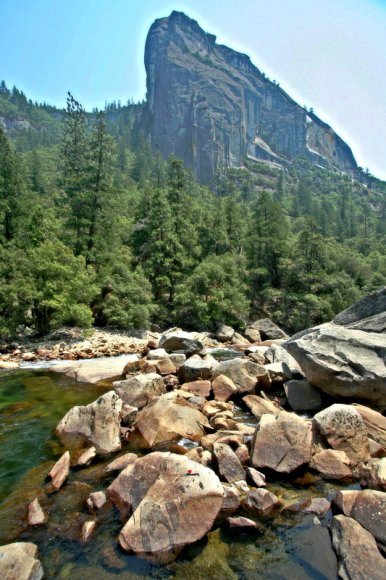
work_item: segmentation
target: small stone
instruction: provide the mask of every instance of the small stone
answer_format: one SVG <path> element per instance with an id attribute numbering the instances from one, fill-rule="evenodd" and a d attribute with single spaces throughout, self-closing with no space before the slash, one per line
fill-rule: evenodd
<path id="1" fill-rule="evenodd" d="M 247 467 L 246 471 L 247 475 L 254 486 L 259 487 L 266 487 L 266 478 L 264 474 L 255 469 L 251 467 Z"/>
<path id="2" fill-rule="evenodd" d="M 68 477 L 70 469 L 70 454 L 67 450 L 55 464 L 49 473 L 49 475 L 52 479 L 51 484 L 54 489 L 60 489 Z"/>
<path id="3" fill-rule="evenodd" d="M 109 473 L 109 472 L 120 471 L 124 469 L 129 465 L 133 463 L 138 459 L 138 455 L 134 453 L 126 453 L 113 461 L 106 466 L 105 471 Z"/>
<path id="4" fill-rule="evenodd" d="M 77 466 L 82 467 L 89 465 L 91 462 L 96 456 L 96 450 L 94 446 L 92 446 L 81 454 L 77 461 Z"/>
<path id="5" fill-rule="evenodd" d="M 28 513 L 28 522 L 31 526 L 44 524 L 48 520 L 39 502 L 38 497 L 29 504 Z"/>
<path id="6" fill-rule="evenodd" d="M 106 496 L 104 492 L 102 491 L 98 491 L 100 492 L 94 492 L 90 494 L 88 499 L 87 500 L 87 504 L 90 509 L 100 509 L 106 502 Z"/>
<path id="7" fill-rule="evenodd" d="M 281 503 L 278 497 L 269 491 L 262 488 L 258 488 L 257 490 L 249 491 L 246 498 L 242 503 L 243 507 L 249 511 L 253 513 L 258 513 L 266 511 L 271 509 Z"/>
<path id="8" fill-rule="evenodd" d="M 84 523 L 82 527 L 81 533 L 81 537 L 82 541 L 86 543 L 89 541 L 92 534 L 95 528 L 96 524 L 97 523 L 93 520 L 89 520 Z"/>
<path id="9" fill-rule="evenodd" d="M 242 517 L 229 517 L 225 520 L 228 526 L 231 530 L 239 531 L 243 533 L 247 533 L 260 534 L 264 533 L 264 527 L 260 524 L 248 518 Z"/>

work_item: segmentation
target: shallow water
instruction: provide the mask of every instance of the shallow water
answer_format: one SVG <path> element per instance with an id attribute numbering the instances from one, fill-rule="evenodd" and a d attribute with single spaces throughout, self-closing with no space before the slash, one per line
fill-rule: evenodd
<path id="1" fill-rule="evenodd" d="M 105 489 L 115 476 L 105 474 L 100 463 L 81 470 L 73 470 L 67 483 L 59 493 L 47 494 L 45 478 L 54 461 L 63 451 L 53 432 L 60 419 L 74 404 L 86 404 L 96 399 L 106 388 L 75 383 L 65 377 L 42 370 L 32 371 L 23 370 L 0 373 L 0 502 L 0 545 L 18 539 L 37 543 L 46 578 L 94 580 L 122 577 L 137 579 L 147 578 L 204 579 L 269 578 L 320 579 L 337 577 L 337 567 L 326 525 L 331 514 L 321 520 L 323 525 L 315 525 L 313 515 L 275 513 L 272 517 L 256 518 L 266 527 L 264 535 L 257 537 L 229 533 L 222 527 L 214 528 L 205 539 L 186 549 L 174 563 L 161 567 L 123 553 L 118 548 L 117 537 L 122 526 L 117 511 L 108 503 L 98 514 L 96 529 L 89 544 L 79 542 L 80 529 L 84 521 L 93 519 L 84 504 L 90 492 Z M 275 483 L 268 487 L 285 501 L 311 496 L 318 497 L 324 496 L 335 487 L 318 481 L 312 487 L 302 488 L 286 483 Z M 26 524 L 27 505 L 38 495 L 49 518 L 48 524 L 30 529 Z"/>

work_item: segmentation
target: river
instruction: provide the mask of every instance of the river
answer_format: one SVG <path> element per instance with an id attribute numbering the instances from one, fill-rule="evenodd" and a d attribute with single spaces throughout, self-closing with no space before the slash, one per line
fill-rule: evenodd
<path id="1" fill-rule="evenodd" d="M 265 527 L 265 533 L 257 537 L 229 533 L 222 527 L 214 528 L 205 539 L 186 549 L 174 563 L 161 567 L 124 553 L 118 548 L 117 537 L 122 526 L 118 514 L 109 503 L 98 515 L 98 525 L 90 542 L 84 545 L 79 539 L 79 526 L 90 517 L 85 501 L 91 491 L 104 490 L 115 477 L 104 473 L 102 464 L 71 472 L 70 478 L 60 492 L 48 495 L 44 492 L 46 474 L 63 451 L 54 434 L 55 427 L 64 414 L 75 404 L 86 404 L 96 399 L 107 388 L 93 385 L 78 384 L 62 376 L 40 369 L 36 370 L 0 371 L 0 544 L 16 541 L 31 541 L 37 543 L 46 578 L 97 580 L 121 577 L 137 579 L 147 578 L 206 579 L 268 578 L 273 579 L 326 579 L 337 578 L 337 562 L 331 547 L 329 532 L 327 527 L 331 512 L 318 520 L 311 514 L 274 513 L 258 519 Z M 274 482 L 267 488 L 287 501 L 301 497 L 326 497 L 339 487 L 320 480 L 306 487 L 287 482 Z M 26 525 L 27 505 L 39 494 L 43 507 L 49 514 L 48 524 L 32 529 Z"/>

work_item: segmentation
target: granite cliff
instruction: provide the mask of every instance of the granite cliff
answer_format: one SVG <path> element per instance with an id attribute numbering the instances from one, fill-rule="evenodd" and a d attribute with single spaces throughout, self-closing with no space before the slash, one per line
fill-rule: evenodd
<path id="1" fill-rule="evenodd" d="M 153 147 L 166 157 L 173 153 L 191 167 L 200 181 L 209 183 L 220 167 L 241 167 L 246 159 L 262 161 L 285 166 L 295 157 L 303 155 L 318 165 L 352 174 L 357 166 L 350 148 L 328 125 L 296 103 L 283 89 L 269 79 L 252 64 L 249 57 L 224 46 L 216 44 L 216 37 L 203 31 L 197 22 L 178 12 L 173 12 L 169 17 L 156 20 L 151 27 L 146 41 L 145 58 L 147 83 L 146 126 Z"/>

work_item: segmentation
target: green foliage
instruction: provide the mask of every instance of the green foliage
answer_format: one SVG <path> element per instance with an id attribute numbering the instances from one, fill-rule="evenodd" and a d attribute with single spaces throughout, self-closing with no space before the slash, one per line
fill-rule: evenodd
<path id="1" fill-rule="evenodd" d="M 247 286 L 245 282 L 246 274 L 246 267 L 245 260 L 240 256 L 229 253 L 218 256 L 208 256 L 198 265 L 192 274 L 177 288 L 176 303 L 176 314 L 178 320 L 183 320 L 185 325 L 195 327 L 199 326 L 204 328 L 213 327 L 216 322 L 223 322 L 237 326 L 241 325 L 248 312 L 249 301 L 247 297 Z"/>
<path id="2" fill-rule="evenodd" d="M 152 150 L 146 137 L 137 131 L 137 122 L 144 109 L 142 104 L 107 103 L 104 112 L 87 113 L 69 93 L 66 112 L 29 101 L 22 92 L 0 82 L 0 115 L 6 116 L 7 134 L 0 128 L 0 336 L 12 336 L 20 325 L 28 325 L 41 334 L 64 323 L 88 326 L 93 322 L 125 329 L 145 327 L 151 322 L 212 329 L 218 321 L 241 327 L 248 317 L 263 312 L 291 332 L 331 319 L 334 315 L 364 294 L 386 284 L 386 184 L 360 169 L 356 179 L 313 166 L 307 159 L 300 157 L 283 171 L 273 165 L 246 160 L 244 168 L 220 169 L 213 191 L 196 184 L 182 162 L 174 157 L 166 161 Z"/>

